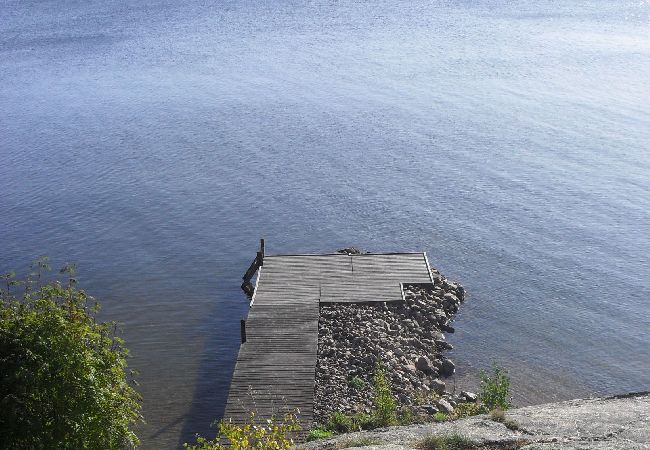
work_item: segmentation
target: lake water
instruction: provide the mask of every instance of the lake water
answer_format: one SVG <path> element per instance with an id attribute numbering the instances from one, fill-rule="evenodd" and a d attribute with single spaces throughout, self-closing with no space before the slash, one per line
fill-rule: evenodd
<path id="1" fill-rule="evenodd" d="M 138 371 L 147 423 L 139 432 L 145 449 L 174 448 L 197 432 L 208 433 L 210 422 L 221 414 L 239 342 L 239 320 L 248 309 L 238 285 L 263 236 L 269 253 L 324 252 L 353 244 L 371 251 L 427 251 L 432 265 L 464 285 L 470 294 L 457 319 L 453 356 L 459 367 L 457 385 L 475 385 L 477 371 L 495 361 L 509 368 L 518 404 L 650 389 L 650 1 L 601 1 L 285 1 L 62 1 L 4 0 L 0 2 L 0 269 L 25 271 L 29 261 L 46 253 L 57 266 L 71 260 L 78 264 L 80 283 L 103 302 L 103 317 L 120 321 Z"/>

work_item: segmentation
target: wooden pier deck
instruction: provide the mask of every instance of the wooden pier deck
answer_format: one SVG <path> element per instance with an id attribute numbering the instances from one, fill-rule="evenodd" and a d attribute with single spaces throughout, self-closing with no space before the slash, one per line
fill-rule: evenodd
<path id="1" fill-rule="evenodd" d="M 403 300 L 402 283 L 420 283 L 433 281 L 427 258 L 425 253 L 395 253 L 348 255 L 342 254 L 264 256 L 262 248 L 252 267 L 259 266 L 256 283 L 246 324 L 246 342 L 241 345 L 229 391 L 224 417 L 238 423 L 244 423 L 253 409 L 259 417 L 265 418 L 299 408 L 301 424 L 305 430 L 312 426 L 317 349 L 319 305 L 326 302 L 383 302 Z"/>

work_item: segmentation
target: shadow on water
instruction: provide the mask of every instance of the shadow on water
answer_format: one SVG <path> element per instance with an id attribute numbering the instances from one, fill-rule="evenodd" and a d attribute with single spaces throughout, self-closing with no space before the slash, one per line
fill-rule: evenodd
<path id="1" fill-rule="evenodd" d="M 240 329 L 239 318 L 245 318 L 247 311 L 247 301 L 245 296 L 239 289 L 229 289 L 227 293 L 227 300 L 218 302 L 212 317 L 205 322 L 212 328 L 206 338 L 197 375 L 194 381 L 195 388 L 191 406 L 186 415 L 179 419 L 184 421 L 179 437 L 178 448 L 182 448 L 184 442 L 193 442 L 197 433 L 207 437 L 213 437 L 216 429 L 211 425 L 223 417 L 230 384 L 240 344 Z"/>

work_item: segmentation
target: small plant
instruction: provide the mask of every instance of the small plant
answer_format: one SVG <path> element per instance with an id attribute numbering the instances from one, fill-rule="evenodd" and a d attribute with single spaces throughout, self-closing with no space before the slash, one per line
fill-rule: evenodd
<path id="1" fill-rule="evenodd" d="M 361 378 L 357 376 L 353 376 L 349 381 L 349 385 L 353 388 L 357 390 L 361 390 L 365 388 L 367 385 L 366 381 L 365 381 Z"/>
<path id="2" fill-rule="evenodd" d="M 491 376 L 482 370 L 480 371 L 481 387 L 481 391 L 479 394 L 479 399 L 483 406 L 485 411 L 490 411 L 497 408 L 504 410 L 509 409 L 511 405 L 510 398 L 510 381 L 506 370 L 494 364 L 493 367 L 493 372 Z"/>
<path id="3" fill-rule="evenodd" d="M 497 422 L 502 423 L 509 429 L 514 431 L 519 430 L 519 425 L 516 421 L 507 418 L 504 409 L 496 408 L 490 412 L 489 416 L 493 421 Z"/>
<path id="4" fill-rule="evenodd" d="M 375 408 L 374 415 L 377 426 L 381 427 L 393 425 L 397 424 L 397 419 L 396 415 L 397 405 L 395 399 L 393 398 L 390 385 L 387 379 L 383 365 L 379 362 L 376 367 L 373 379 L 374 399 L 373 399 Z"/>
<path id="5" fill-rule="evenodd" d="M 421 390 L 414 393 L 414 400 L 416 405 L 421 406 L 435 403 L 440 397 L 438 393 L 434 391 L 423 391 Z"/>
<path id="6" fill-rule="evenodd" d="M 471 402 L 465 402 L 457 404 L 452 415 L 454 419 L 459 419 L 474 416 L 482 413 L 483 411 L 481 405 Z"/>
<path id="7" fill-rule="evenodd" d="M 436 412 L 432 417 L 435 422 L 444 422 L 448 420 L 449 419 L 448 415 L 442 412 Z"/>
<path id="8" fill-rule="evenodd" d="M 339 411 L 331 412 L 326 425 L 327 430 L 338 433 L 345 433 L 354 431 L 358 431 L 358 429 L 355 429 L 355 422 L 352 417 L 343 413 Z"/>
<path id="9" fill-rule="evenodd" d="M 218 423 L 218 432 L 215 439 L 210 440 L 198 435 L 195 444 L 184 443 L 183 447 L 187 450 L 247 450 L 251 449 L 268 450 L 286 450 L 293 446 L 292 434 L 300 429 L 297 414 L 291 413 L 286 414 L 280 419 L 273 417 L 261 423 L 257 422 L 255 413 L 251 412 L 247 424 L 237 424 L 223 420 Z"/>
<path id="10" fill-rule="evenodd" d="M 476 448 L 476 444 L 472 441 L 465 437 L 460 435 L 455 434 L 453 435 L 436 435 L 428 436 L 418 443 L 416 444 L 416 448 L 420 450 L 471 450 Z"/>
<path id="11" fill-rule="evenodd" d="M 315 428 L 311 430 L 310 431 L 305 439 L 309 442 L 321 439 L 326 439 L 332 437 L 333 433 L 333 432 L 325 429 L 319 428 Z"/>
<path id="12" fill-rule="evenodd" d="M 407 407 L 403 407 L 398 410 L 397 415 L 397 421 L 399 425 L 409 425 L 417 423 L 422 423 L 423 421 L 422 419 L 413 408 Z"/>
<path id="13" fill-rule="evenodd" d="M 489 414 L 490 419 L 496 422 L 504 422 L 505 418 L 505 411 L 499 408 L 495 408 L 497 409 L 492 410 Z"/>

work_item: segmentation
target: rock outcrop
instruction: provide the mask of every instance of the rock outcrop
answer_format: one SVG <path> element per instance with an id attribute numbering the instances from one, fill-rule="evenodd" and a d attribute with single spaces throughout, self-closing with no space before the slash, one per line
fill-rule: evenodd
<path id="1" fill-rule="evenodd" d="M 323 450 L 353 448 L 369 450 L 407 450 L 421 448 L 422 441 L 433 436 L 447 437 L 461 436 L 472 442 L 475 449 L 570 450 L 617 450 L 650 449 L 650 392 L 605 398 L 576 400 L 514 409 L 507 412 L 498 421 L 485 414 L 450 422 L 387 428 L 370 432 L 350 433 L 331 439 L 300 445 L 298 449 Z"/>

